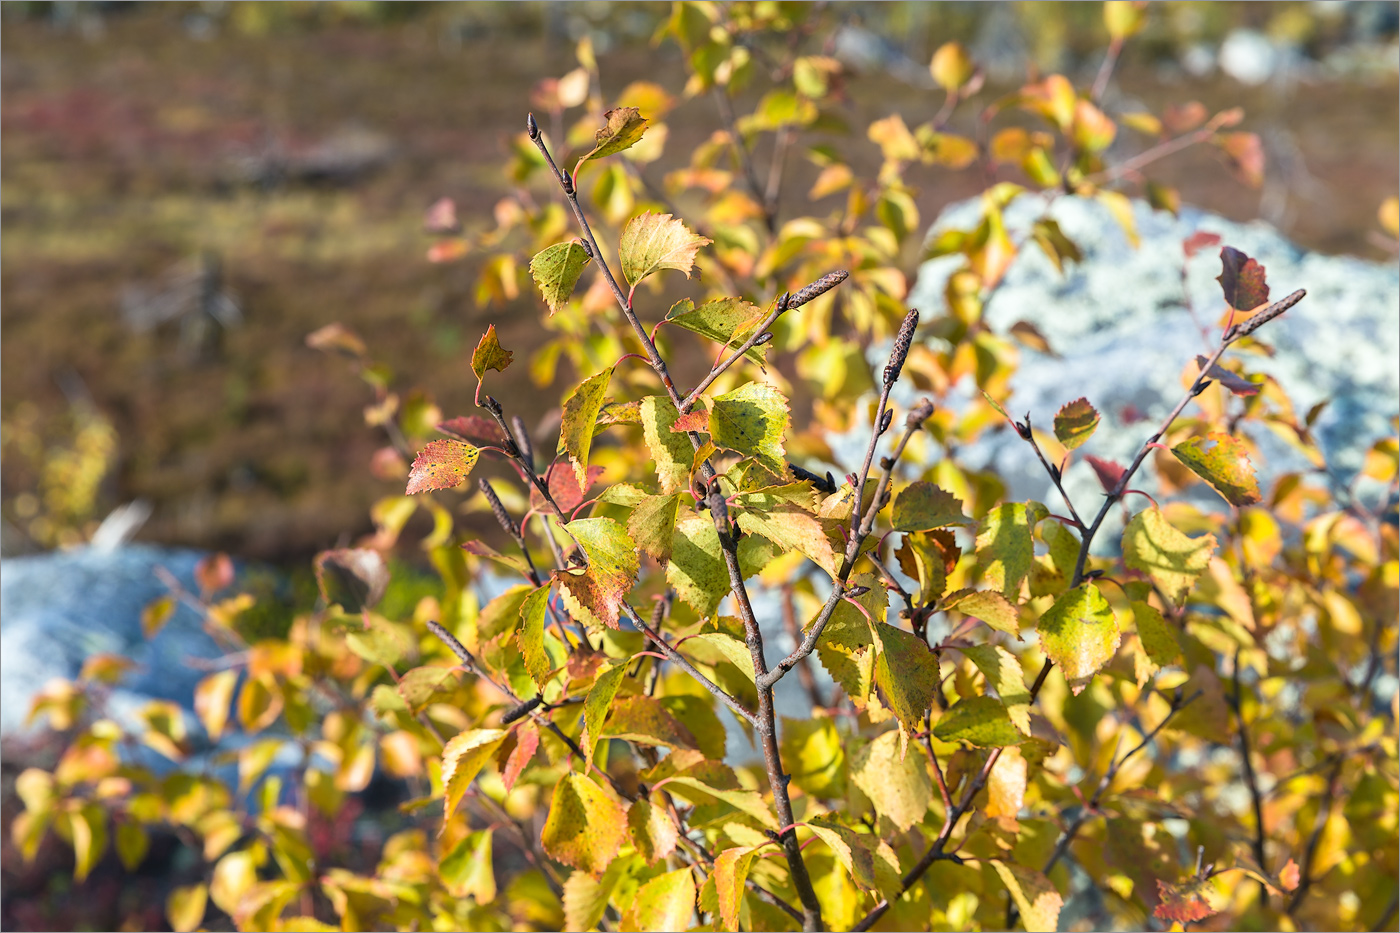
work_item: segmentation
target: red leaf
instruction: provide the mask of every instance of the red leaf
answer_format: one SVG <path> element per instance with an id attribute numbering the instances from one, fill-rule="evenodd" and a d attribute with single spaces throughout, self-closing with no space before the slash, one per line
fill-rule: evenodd
<path id="1" fill-rule="evenodd" d="M 436 425 L 438 431 L 456 436 L 477 446 L 497 446 L 505 443 L 506 438 L 497 423 L 483 416 L 473 415 L 454 418 Z"/>
<path id="2" fill-rule="evenodd" d="M 703 408 L 699 408 L 680 416 L 673 424 L 670 430 L 674 433 L 700 432 L 709 433 L 709 412 Z"/>
<path id="3" fill-rule="evenodd" d="M 1221 241 L 1221 237 L 1217 234 L 1201 231 L 1197 231 L 1183 241 L 1182 245 L 1184 254 L 1188 259 L 1194 257 L 1199 251 L 1218 245 Z"/>
<path id="4" fill-rule="evenodd" d="M 1285 891 L 1291 892 L 1297 889 L 1301 881 L 1301 874 L 1300 869 L 1296 862 L 1290 857 L 1284 867 L 1280 870 L 1278 878 L 1281 885 Z"/>
<path id="5" fill-rule="evenodd" d="M 1227 156 L 1237 176 L 1247 185 L 1257 188 L 1262 184 L 1265 166 L 1265 156 L 1260 139 L 1255 133 L 1240 132 L 1225 134 L 1217 138 L 1217 143 Z"/>
<path id="6" fill-rule="evenodd" d="M 456 232 L 460 226 L 457 218 L 455 201 L 448 197 L 443 197 L 432 204 L 425 213 L 424 220 L 424 227 L 429 232 L 442 234 Z"/>
<path id="7" fill-rule="evenodd" d="M 1163 125 L 1173 134 L 1178 134 L 1190 131 L 1204 123 L 1208 115 L 1206 106 L 1198 101 L 1191 101 L 1181 105 L 1172 104 L 1167 106 L 1163 113 Z"/>
<path id="8" fill-rule="evenodd" d="M 588 492 L 605 471 L 602 466 L 592 466 L 588 468 L 586 484 L 581 489 L 572 465 L 563 461 L 557 461 L 550 466 L 547 478 L 547 486 L 554 501 L 564 513 L 571 512 L 584 502 Z M 546 504 L 538 489 L 531 486 L 531 507 L 537 509 L 545 508 Z"/>
<path id="9" fill-rule="evenodd" d="M 429 261 L 433 263 L 443 263 L 455 261 L 464 257 L 469 251 L 469 244 L 464 240 L 457 237 L 440 241 L 429 248 L 427 256 Z"/>
<path id="10" fill-rule="evenodd" d="M 233 563 L 227 554 L 219 553 L 208 556 L 199 561 L 195 568 L 194 575 L 203 596 L 207 598 L 232 584 L 234 577 Z"/>
<path id="11" fill-rule="evenodd" d="M 522 771 L 534 755 L 539 745 L 540 739 L 538 728 L 531 722 L 525 722 L 516 731 L 516 744 L 509 756 L 502 773 L 502 779 L 507 794 L 509 794 Z"/>
<path id="12" fill-rule="evenodd" d="M 412 465 L 405 493 L 410 495 L 426 491 L 452 488 L 464 482 L 478 458 L 479 452 L 477 448 L 469 444 L 454 440 L 430 441 L 418 455 Z"/>
<path id="13" fill-rule="evenodd" d="M 1266 270 L 1262 265 L 1239 250 L 1226 246 L 1221 249 L 1222 273 L 1217 278 L 1221 285 L 1227 304 L 1238 311 L 1248 312 L 1269 301 L 1269 288 L 1266 281 Z"/>
<path id="14" fill-rule="evenodd" d="M 1092 455 L 1086 455 L 1085 459 L 1094 470 L 1105 491 L 1110 493 L 1114 491 L 1126 471 L 1124 467 L 1111 460 L 1102 459 Z"/>

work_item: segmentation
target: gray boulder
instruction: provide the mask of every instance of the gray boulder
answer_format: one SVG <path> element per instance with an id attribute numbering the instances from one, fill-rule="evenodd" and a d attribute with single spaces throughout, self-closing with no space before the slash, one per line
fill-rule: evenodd
<path id="1" fill-rule="evenodd" d="M 203 631 L 198 614 L 181 604 L 155 638 L 147 640 L 141 630 L 141 614 L 145 606 L 168 591 L 155 574 L 156 566 L 163 566 L 193 592 L 198 592 L 192 575 L 202 553 L 130 544 L 112 549 L 89 548 L 5 559 L 0 580 L 0 737 L 21 737 L 40 727 L 23 725 L 33 698 L 51 678 L 75 679 L 88 656 L 101 652 L 125 655 L 137 664 L 108 700 L 109 713 L 123 720 L 151 698 L 175 701 L 187 710 L 187 727 L 198 730 L 191 710 L 195 685 L 207 672 L 190 665 L 191 659 L 215 658 L 221 653 L 216 642 Z"/>
<path id="2" fill-rule="evenodd" d="M 1023 251 L 986 307 L 985 319 L 1000 334 L 1024 320 L 1040 330 L 1057 356 L 1023 348 L 1007 409 L 1018 418 L 1029 411 L 1037 425 L 1048 429 L 1059 406 L 1083 395 L 1102 413 L 1102 423 L 1066 475 L 1066 486 L 1081 511 L 1095 509 L 1102 492 L 1082 453 L 1127 462 L 1181 396 L 1183 368 L 1199 354 L 1209 354 L 1219 329 L 1204 337 L 1187 310 L 1182 283 L 1182 241 L 1198 230 L 1210 232 L 1265 265 L 1273 299 L 1305 287 L 1308 297 L 1257 335 L 1276 350 L 1274 356 L 1248 355 L 1247 370 L 1272 375 L 1291 397 L 1300 420 L 1318 402 L 1329 401 L 1314 427 L 1332 480 L 1345 482 L 1358 470 L 1368 446 L 1392 431 L 1388 423 L 1400 407 L 1400 275 L 1396 266 L 1304 251 L 1264 223 L 1239 224 L 1189 206 L 1177 218 L 1134 202 L 1140 245 L 1134 249 L 1107 210 L 1095 202 L 1065 197 L 1049 212 L 1083 252 L 1083 262 L 1067 265 L 1062 276 L 1033 242 Z M 1008 483 L 1011 496 L 1056 503 L 1050 482 L 1027 445 L 1008 430 L 999 430 L 959 452 L 964 463 L 993 466 Z M 1201 252 L 1187 264 L 1186 287 L 1202 324 L 1214 325 L 1223 310 L 1218 246 Z M 1253 432 L 1264 454 L 1255 465 L 1264 491 L 1280 474 L 1309 468 L 1304 458 L 1270 432 Z M 946 278 L 960 264 L 957 256 L 926 261 L 908 298 L 909 306 L 942 310 Z M 1005 218 L 1014 240 L 1040 216 L 1045 202 L 1028 195 L 1012 203 Z M 981 205 L 975 200 L 952 205 L 936 222 L 931 233 L 976 225 Z M 976 390 L 966 380 L 953 404 L 965 403 Z M 1124 415 L 1135 409 L 1147 419 L 1130 424 Z M 884 358 L 872 352 L 872 364 Z"/>

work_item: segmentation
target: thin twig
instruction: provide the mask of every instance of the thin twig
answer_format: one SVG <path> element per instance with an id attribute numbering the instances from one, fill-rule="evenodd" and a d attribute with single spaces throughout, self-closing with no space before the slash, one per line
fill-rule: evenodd
<path id="1" fill-rule="evenodd" d="M 726 89 L 717 85 L 713 91 L 717 107 L 722 121 L 729 136 L 748 187 L 763 214 L 764 225 L 770 236 L 776 232 L 776 216 L 768 207 L 763 189 L 761 188 L 747 143 L 737 129 L 733 108 Z"/>
<path id="2" fill-rule="evenodd" d="M 1286 909 L 1287 915 L 1292 916 L 1302 904 L 1306 894 L 1316 879 L 1311 872 L 1323 831 L 1330 819 L 1332 806 L 1339 787 L 1341 773 L 1346 760 L 1345 756 L 1337 758 L 1328 777 L 1326 787 L 1300 867 L 1301 880 Z"/>
<path id="3" fill-rule="evenodd" d="M 1135 746 L 1125 754 L 1115 759 L 1103 775 L 1089 801 L 1080 809 L 1072 823 L 1065 830 L 1041 872 L 1047 875 L 1063 857 L 1083 826 L 1091 816 L 1098 815 L 1102 799 L 1123 766 L 1134 756 L 1145 749 L 1166 726 L 1174 716 L 1202 695 L 1202 691 L 1198 690 L 1185 699 L 1175 698 L 1166 716 Z M 1008 928 L 1015 922 L 1018 912 L 1014 902 L 1009 906 L 1006 924 Z"/>
<path id="4" fill-rule="evenodd" d="M 1251 747 L 1248 728 L 1244 718 L 1242 699 L 1242 687 L 1240 673 L 1240 655 L 1241 649 L 1237 647 L 1234 654 L 1233 669 L 1233 707 L 1238 725 L 1241 760 L 1245 781 L 1251 795 L 1256 826 L 1252 842 L 1252 848 L 1255 859 L 1261 870 L 1268 872 L 1265 853 L 1265 828 L 1261 793 L 1251 758 Z M 1269 894 L 1268 887 L 1261 882 L 1260 900 L 1262 905 L 1267 905 Z"/>
<path id="5" fill-rule="evenodd" d="M 756 728 L 758 724 L 756 715 L 728 693 L 695 668 L 693 664 L 682 655 L 653 627 L 642 621 L 640 614 L 629 603 L 622 603 L 633 623 L 670 660 L 696 680 L 709 692 L 727 706 L 737 715 Z"/>

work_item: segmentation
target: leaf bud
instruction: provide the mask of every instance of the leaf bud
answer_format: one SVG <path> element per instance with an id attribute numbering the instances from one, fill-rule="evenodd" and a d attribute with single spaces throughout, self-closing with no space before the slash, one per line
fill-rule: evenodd
<path id="1" fill-rule="evenodd" d="M 540 130 L 536 120 L 532 113 L 527 113 L 527 131 L 531 140 L 537 140 L 540 135 Z"/>
<path id="2" fill-rule="evenodd" d="M 1027 423 L 1019 422 L 1013 422 L 1015 428 L 1019 436 L 1025 440 L 1030 440 L 1032 436 L 1031 429 Z"/>
<path id="3" fill-rule="evenodd" d="M 906 418 L 906 424 L 910 427 L 916 427 L 921 424 L 931 416 L 934 410 L 934 404 L 930 399 L 924 398 L 910 411 Z"/>
<path id="4" fill-rule="evenodd" d="M 878 430 L 879 435 L 885 433 L 888 429 L 893 419 L 893 409 L 886 408 L 882 414 Z"/>
<path id="5" fill-rule="evenodd" d="M 1192 392 L 1192 397 L 1200 396 L 1204 391 L 1212 385 L 1212 380 L 1207 379 L 1201 381 Z"/>

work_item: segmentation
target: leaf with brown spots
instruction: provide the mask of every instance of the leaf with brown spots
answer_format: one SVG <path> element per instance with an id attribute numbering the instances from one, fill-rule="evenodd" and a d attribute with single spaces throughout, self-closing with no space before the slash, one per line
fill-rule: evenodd
<path id="1" fill-rule="evenodd" d="M 417 456 L 412 465 L 405 493 L 411 495 L 427 491 L 452 488 L 465 482 L 479 456 L 479 449 L 470 444 L 454 440 L 439 440 L 429 442 Z"/>

